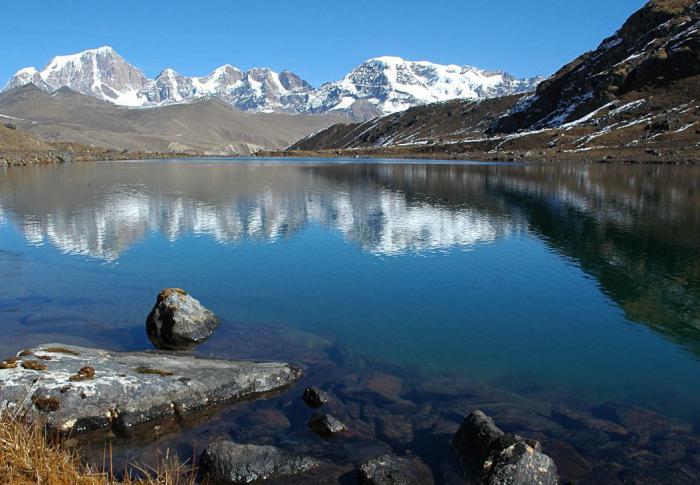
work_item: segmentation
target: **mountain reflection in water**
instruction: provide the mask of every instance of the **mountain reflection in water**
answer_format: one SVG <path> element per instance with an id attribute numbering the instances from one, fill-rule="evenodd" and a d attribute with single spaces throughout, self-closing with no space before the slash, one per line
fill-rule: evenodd
<path id="1" fill-rule="evenodd" d="M 467 201 L 440 201 L 441 194 L 410 196 L 402 189 L 391 186 L 394 181 L 410 180 L 417 186 L 425 176 L 425 166 L 368 166 L 360 173 L 354 167 L 348 172 L 342 167 L 267 165 L 218 166 L 213 170 L 205 165 L 194 170 L 189 165 L 160 163 L 156 164 L 104 164 L 64 177 L 60 170 L 42 169 L 30 173 L 12 172 L 0 182 L 1 204 L 31 244 L 50 243 L 65 253 L 84 255 L 116 262 L 122 253 L 148 234 L 157 231 L 173 241 L 187 234 L 207 235 L 224 244 L 234 244 L 246 239 L 269 241 L 290 237 L 310 224 L 320 224 L 338 231 L 365 251 L 380 255 L 441 249 L 491 242 L 519 227 L 512 217 Z M 458 173 L 439 171 L 440 182 L 448 192 Z"/>
<path id="2" fill-rule="evenodd" d="M 578 165 L 574 166 L 393 163 L 159 161 L 79 164 L 6 170 L 0 175 L 0 226 L 17 228 L 29 244 L 55 247 L 69 259 L 101 260 L 117 268 L 129 252 L 159 237 L 173 245 L 199 235 L 221 248 L 278 245 L 299 241 L 320 246 L 295 263 L 299 269 L 313 265 L 297 282 L 309 295 L 309 301 L 299 301 L 299 296 L 257 272 L 255 258 L 268 257 L 266 269 L 289 264 L 289 254 L 283 251 L 250 254 L 251 266 L 240 274 L 259 278 L 251 283 L 261 291 L 293 300 L 300 309 L 288 320 L 337 320 L 336 326 L 324 323 L 324 331 L 359 340 L 356 345 L 370 348 L 400 331 L 413 332 L 397 339 L 392 349 L 407 361 L 426 362 L 429 357 L 412 348 L 451 349 L 429 355 L 436 363 L 455 362 L 469 340 L 483 342 L 464 365 L 491 361 L 511 370 L 519 358 L 513 341 L 510 360 L 500 362 L 489 345 L 505 345 L 508 331 L 531 339 L 559 359 L 555 346 L 542 344 L 540 335 L 528 335 L 522 321 L 547 323 L 540 330 L 569 345 L 581 334 L 567 335 L 564 324 L 577 319 L 587 322 L 614 318 L 597 306 L 581 317 L 571 304 L 599 303 L 589 296 L 579 301 L 574 289 L 555 286 L 569 277 L 543 263 L 555 256 L 595 280 L 597 288 L 624 313 L 625 321 L 644 325 L 697 357 L 700 351 L 700 170 L 692 167 Z M 499 288 L 519 279 L 520 266 L 506 267 L 520 258 L 528 263 L 527 270 L 543 262 L 538 288 L 557 290 L 558 295 L 537 294 L 541 307 L 504 308 Z M 212 267 L 206 275 L 198 267 L 232 255 L 187 243 L 176 255 L 186 285 L 196 276 L 224 294 L 232 289 L 215 286 L 226 270 Z M 270 321 L 290 314 L 290 303 L 248 293 L 242 282 L 229 305 L 245 317 Z M 332 233 L 367 256 L 398 261 L 372 274 L 363 261 L 363 275 L 352 271 L 359 260 L 337 262 L 349 255 L 313 238 L 317 228 Z M 424 289 L 424 306 L 404 289 L 380 287 L 384 281 L 395 284 L 414 277 L 415 271 L 442 272 L 458 267 L 446 283 L 435 273 L 426 282 L 410 281 Z M 477 259 L 403 264 L 406 259 L 456 251 L 476 253 Z M 324 279 L 341 275 L 346 281 L 377 288 L 365 293 L 362 285 L 321 291 Z M 9 279 L 22 272 L 21 254 L 0 256 Z M 636 372 L 629 368 L 626 375 L 609 376 L 612 388 Z M 380 321 L 387 326 L 386 337 L 370 339 Z M 439 321 L 445 335 L 426 331 L 423 325 Z M 145 264 L 142 258 L 129 267 L 139 280 Z M 470 301 L 465 302 L 457 284 L 466 278 Z M 623 346 L 613 334 L 605 336 L 609 350 Z M 581 362 L 562 365 L 562 373 L 581 370 Z M 560 313 L 548 322 L 544 303 Z M 683 361 L 683 376 L 692 372 L 692 364 Z M 675 388 L 682 388 L 685 377 L 678 375 Z M 530 373 L 544 373 L 534 362 Z M 595 350 L 580 348 L 582 358 Z M 166 250 L 153 242 L 150 251 Z M 541 366 L 552 367 L 543 354 Z M 188 257 L 182 251 L 202 251 Z M 131 319 L 136 311 L 122 310 Z M 378 288 L 390 299 L 384 302 Z"/>

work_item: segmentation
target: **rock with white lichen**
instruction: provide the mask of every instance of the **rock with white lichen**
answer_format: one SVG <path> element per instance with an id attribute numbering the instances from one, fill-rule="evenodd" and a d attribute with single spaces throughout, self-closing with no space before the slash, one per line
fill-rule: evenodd
<path id="1" fill-rule="evenodd" d="M 24 415 L 31 420 L 42 418 L 51 428 L 66 432 L 77 433 L 108 427 L 118 433 L 127 433 L 141 425 L 224 403 L 259 397 L 271 392 L 281 390 L 297 381 L 302 373 L 297 367 L 284 363 L 260 363 L 199 358 L 191 356 L 157 352 L 116 352 L 58 344 L 46 344 L 20 352 L 15 356 L 0 362 L 0 413 L 11 412 L 15 415 Z"/>

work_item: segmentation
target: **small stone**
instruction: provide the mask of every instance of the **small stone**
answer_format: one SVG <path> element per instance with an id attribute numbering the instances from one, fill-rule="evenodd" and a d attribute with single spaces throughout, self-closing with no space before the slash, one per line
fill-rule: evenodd
<path id="1" fill-rule="evenodd" d="M 402 383 L 400 379 L 392 375 L 380 373 L 367 378 L 364 384 L 365 389 L 389 401 L 397 401 L 400 399 L 400 395 L 402 388 Z"/>
<path id="2" fill-rule="evenodd" d="M 302 398 L 306 404 L 308 406 L 312 408 L 319 408 L 329 400 L 328 394 L 316 387 L 311 386 L 305 389 Z"/>
<path id="3" fill-rule="evenodd" d="M 378 426 L 377 426 L 379 435 L 385 440 L 403 445 L 407 445 L 414 441 L 414 433 L 413 426 L 410 420 L 405 416 L 381 412 L 376 418 Z"/>
<path id="4" fill-rule="evenodd" d="M 53 412 L 57 411 L 60 407 L 60 400 L 55 397 L 40 397 L 38 398 L 34 398 L 33 402 L 37 408 L 41 411 L 46 412 Z"/>
<path id="5" fill-rule="evenodd" d="M 70 377 L 69 380 L 74 382 L 79 381 L 89 380 L 93 380 L 95 376 L 95 371 L 93 367 L 89 366 L 84 366 L 79 370 L 77 374 Z"/>
<path id="6" fill-rule="evenodd" d="M 248 444 L 240 444 L 230 441 L 220 440 L 210 444 L 203 454 L 200 463 L 201 468 L 207 478 L 216 483 L 231 483 L 235 484 L 289 477 L 317 467 L 320 463 L 312 458 L 296 454 L 271 446 L 264 446 Z"/>
<path id="7" fill-rule="evenodd" d="M 348 429 L 341 421 L 327 414 L 315 413 L 308 423 L 310 429 L 321 436 L 328 437 L 341 433 L 346 432 Z"/>
<path id="8" fill-rule="evenodd" d="M 23 360 L 21 364 L 21 366 L 25 369 L 33 370 L 38 371 L 45 371 L 49 368 L 48 367 L 47 365 L 37 361 L 31 360 Z"/>
<path id="9" fill-rule="evenodd" d="M 417 458 L 403 458 L 390 454 L 386 454 L 363 463 L 359 468 L 358 475 L 358 483 L 361 485 L 430 485 L 435 482 L 429 468 L 421 461 Z"/>
<path id="10" fill-rule="evenodd" d="M 220 324 L 219 319 L 209 310 L 202 306 L 200 302 L 183 290 L 175 288 L 169 288 L 162 291 L 158 296 L 155 304 L 146 321 L 146 327 L 149 338 L 156 348 L 168 350 L 190 350 L 208 338 Z"/>
<path id="11" fill-rule="evenodd" d="M 14 358 L 10 358 L 0 362 L 0 369 L 10 369 L 17 368 L 17 363 L 19 359 L 19 358 L 15 357 Z"/>

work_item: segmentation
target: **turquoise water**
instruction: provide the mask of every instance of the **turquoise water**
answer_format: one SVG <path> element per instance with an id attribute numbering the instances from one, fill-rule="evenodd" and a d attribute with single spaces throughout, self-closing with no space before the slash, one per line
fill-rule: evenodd
<path id="1" fill-rule="evenodd" d="M 6 169 L 0 173 L 0 350 L 8 355 L 25 346 L 53 341 L 122 349 L 149 349 L 143 323 L 161 287 L 184 287 L 222 318 L 225 326 L 200 351 L 226 356 L 226 325 L 273 325 L 333 340 L 374 362 L 395 366 L 417 377 L 455 373 L 508 390 L 531 392 L 586 406 L 612 399 L 640 405 L 693 422 L 700 420 L 700 197 L 699 169 L 669 166 L 539 166 L 390 162 L 208 161 L 172 160 L 153 162 L 109 162 Z"/>

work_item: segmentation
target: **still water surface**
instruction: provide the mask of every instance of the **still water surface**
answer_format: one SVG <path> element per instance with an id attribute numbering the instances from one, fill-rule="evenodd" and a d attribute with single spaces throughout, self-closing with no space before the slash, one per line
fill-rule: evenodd
<path id="1" fill-rule="evenodd" d="M 161 287 L 184 287 L 222 318 L 223 328 L 199 351 L 227 357 L 308 359 L 298 349 L 314 349 L 314 338 L 337 344 L 377 366 L 393 367 L 418 380 L 444 375 L 459 375 L 494 388 L 583 408 L 611 400 L 639 405 L 694 424 L 700 416 L 700 169 L 674 166 L 539 166 L 390 162 L 171 160 L 139 162 L 108 162 L 11 169 L 0 171 L 0 350 L 8 355 L 25 346 L 54 341 L 124 350 L 149 349 L 143 323 Z M 251 338 L 259 328 L 275 328 L 273 342 Z"/>

